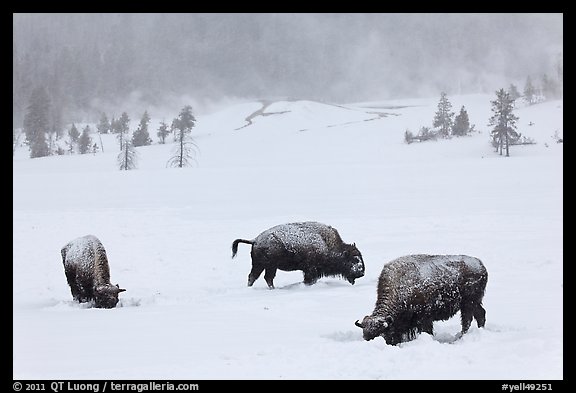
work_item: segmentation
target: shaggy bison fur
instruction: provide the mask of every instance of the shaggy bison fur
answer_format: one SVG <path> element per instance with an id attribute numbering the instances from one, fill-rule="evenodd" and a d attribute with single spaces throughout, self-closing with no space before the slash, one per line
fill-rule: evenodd
<path id="1" fill-rule="evenodd" d="M 478 258 L 464 255 L 420 255 L 403 256 L 385 264 L 379 278 L 375 309 L 371 315 L 364 317 L 363 322 L 356 321 L 355 325 L 363 329 L 364 340 L 371 340 L 378 336 L 382 336 L 388 344 L 393 345 L 414 339 L 421 331 L 433 335 L 433 321 L 447 320 L 460 311 L 462 331 L 460 335 L 466 333 L 471 325 L 472 319 L 476 319 L 478 327 L 485 327 L 485 312 L 482 303 L 488 276 L 486 269 Z"/>
<path id="2" fill-rule="evenodd" d="M 252 286 L 265 269 L 264 277 L 270 289 L 274 288 L 273 280 L 278 269 L 285 271 L 299 270 L 303 272 L 305 284 L 310 285 L 315 283 L 321 276 L 341 276 L 354 285 L 356 279 L 364 275 L 365 269 L 362 256 L 355 244 L 347 244 L 343 242 L 337 230 L 327 225 L 316 222 L 299 222 L 279 225 L 266 230 L 252 240 L 236 239 L 232 245 L 232 259 L 236 256 L 239 243 L 251 244 L 252 269 L 248 277 L 248 286 Z"/>
<path id="3" fill-rule="evenodd" d="M 98 238 L 92 235 L 88 235 L 72 240 L 61 249 L 61 253 L 66 277 L 72 293 L 73 299 L 79 302 L 88 302 L 93 301 L 96 308 L 112 308 L 116 306 L 119 300 L 118 294 L 126 290 L 110 283 L 110 277 L 109 266 L 105 250 L 102 244 Z"/>

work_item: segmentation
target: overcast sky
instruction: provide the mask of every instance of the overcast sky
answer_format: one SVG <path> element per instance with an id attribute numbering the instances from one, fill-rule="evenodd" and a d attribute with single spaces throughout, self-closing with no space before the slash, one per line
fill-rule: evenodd
<path id="1" fill-rule="evenodd" d="M 38 66 L 25 68 L 37 73 L 33 81 L 58 72 L 62 80 L 67 78 L 62 66 L 53 66 L 52 72 L 42 63 L 55 64 L 65 56 L 70 56 L 79 68 L 84 68 L 85 80 L 76 89 L 92 89 L 86 105 L 93 105 L 136 92 L 139 99 L 161 101 L 162 97 L 189 96 L 199 101 L 203 99 L 283 97 L 345 102 L 403 97 L 438 95 L 442 89 L 450 94 L 494 91 L 513 82 L 522 86 L 528 74 L 538 78 L 543 73 L 553 74 L 555 65 L 563 48 L 563 14 L 323 14 L 14 14 L 14 53 L 21 62 L 28 56 Z M 103 87 L 113 83 L 120 87 L 112 94 Z"/>

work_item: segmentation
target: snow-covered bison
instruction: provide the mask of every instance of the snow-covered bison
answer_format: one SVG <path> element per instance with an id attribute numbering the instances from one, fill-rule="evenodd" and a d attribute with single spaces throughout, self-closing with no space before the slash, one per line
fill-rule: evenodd
<path id="1" fill-rule="evenodd" d="M 106 252 L 100 240 L 91 234 L 72 240 L 61 249 L 62 258 L 66 277 L 74 300 L 81 302 L 88 302 L 93 301 L 96 308 L 112 308 L 116 306 L 119 300 L 118 294 L 126 290 L 110 283 L 110 272 Z"/>
<path id="2" fill-rule="evenodd" d="M 285 271 L 302 270 L 304 275 L 304 283 L 308 285 L 314 284 L 321 276 L 341 276 L 354 285 L 356 279 L 364 276 L 365 268 L 362 256 L 355 244 L 347 244 L 343 242 L 337 230 L 327 225 L 316 222 L 297 222 L 275 226 L 263 232 L 252 240 L 236 239 L 232 245 L 232 259 L 236 256 L 239 243 L 251 244 L 252 269 L 248 277 L 248 286 L 252 286 L 265 269 L 264 277 L 270 289 L 274 288 L 273 280 L 278 269 Z"/>
<path id="3" fill-rule="evenodd" d="M 433 321 L 446 320 L 461 311 L 461 334 L 467 333 L 473 318 L 476 320 L 478 327 L 485 327 L 485 312 L 482 303 L 488 276 L 487 271 L 479 258 L 463 255 L 424 255 L 420 254 L 400 257 L 384 265 L 379 278 L 375 309 L 371 315 L 364 317 L 362 323 L 356 320 L 355 325 L 363 329 L 364 340 L 371 340 L 378 336 L 382 336 L 387 344 L 394 345 L 414 339 L 422 331 L 433 335 Z"/>

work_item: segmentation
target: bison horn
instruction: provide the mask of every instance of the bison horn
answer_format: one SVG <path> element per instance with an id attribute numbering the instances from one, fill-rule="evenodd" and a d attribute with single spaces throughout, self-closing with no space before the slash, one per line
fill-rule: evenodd
<path id="1" fill-rule="evenodd" d="M 362 328 L 363 328 L 363 326 L 359 321 L 358 319 L 355 323 L 356 326 Z"/>
<path id="2" fill-rule="evenodd" d="M 126 291 L 126 289 L 120 288 L 118 290 L 119 293 L 122 292 Z"/>

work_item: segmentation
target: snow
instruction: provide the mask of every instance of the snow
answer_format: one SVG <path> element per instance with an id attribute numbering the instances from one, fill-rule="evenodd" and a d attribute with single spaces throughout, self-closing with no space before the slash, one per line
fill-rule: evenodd
<path id="1" fill-rule="evenodd" d="M 24 146 L 16 150 L 13 164 L 13 379 L 563 379 L 563 144 L 554 143 L 553 134 L 563 131 L 563 101 L 553 101 L 517 108 L 519 132 L 536 140 L 536 145 L 512 146 L 509 158 L 494 153 L 489 141 L 490 95 L 448 96 L 455 109 L 464 105 L 478 133 L 465 137 L 405 145 L 403 132 L 431 124 L 439 97 L 352 104 L 337 106 L 307 101 L 273 102 L 245 128 L 246 118 L 264 107 L 261 102 L 234 105 L 213 114 L 199 115 L 192 134 L 200 150 L 195 167 L 165 168 L 174 148 L 170 135 L 167 144 L 138 147 L 138 169 L 120 172 L 115 161 L 119 150 L 114 135 L 103 135 L 104 153 L 30 159 Z M 485 295 L 486 327 L 478 330 L 475 323 L 461 339 L 455 339 L 460 329 L 459 315 L 434 325 L 434 336 L 423 333 L 413 341 L 390 347 L 379 337 L 367 343 L 353 322 L 373 312 L 377 281 L 384 264 L 402 255 L 420 254 L 471 255 L 483 261 L 489 276 Z M 231 260 L 231 242 L 237 238 L 250 238 L 277 224 L 317 220 L 337 229 L 345 243 L 357 243 L 367 270 L 354 286 L 338 278 L 323 278 L 310 287 L 302 283 L 302 272 L 278 272 L 273 291 L 261 279 L 248 289 L 246 279 L 252 265 L 248 251 Z M 115 309 L 93 309 L 73 302 L 59 255 L 62 245 L 89 232 L 99 238 L 107 251 L 111 281 L 126 289 Z M 155 139 L 158 120 L 151 113 L 150 135 Z"/>
<path id="2" fill-rule="evenodd" d="M 256 237 L 255 244 L 258 247 L 266 248 L 274 245 L 279 240 L 284 248 L 289 251 L 297 253 L 304 251 L 309 247 L 319 254 L 326 254 L 329 250 L 327 245 L 323 239 L 320 231 L 328 229 L 321 224 L 312 222 L 305 222 L 301 223 L 290 223 L 278 225 L 266 230 Z"/>
<path id="3" fill-rule="evenodd" d="M 82 270 L 89 269 L 94 269 L 95 260 L 94 259 L 95 249 L 92 253 L 92 257 L 90 257 L 90 250 L 93 250 L 99 241 L 94 235 L 86 235 L 76 238 L 65 245 L 66 249 L 66 259 L 63 264 L 78 264 Z"/>

